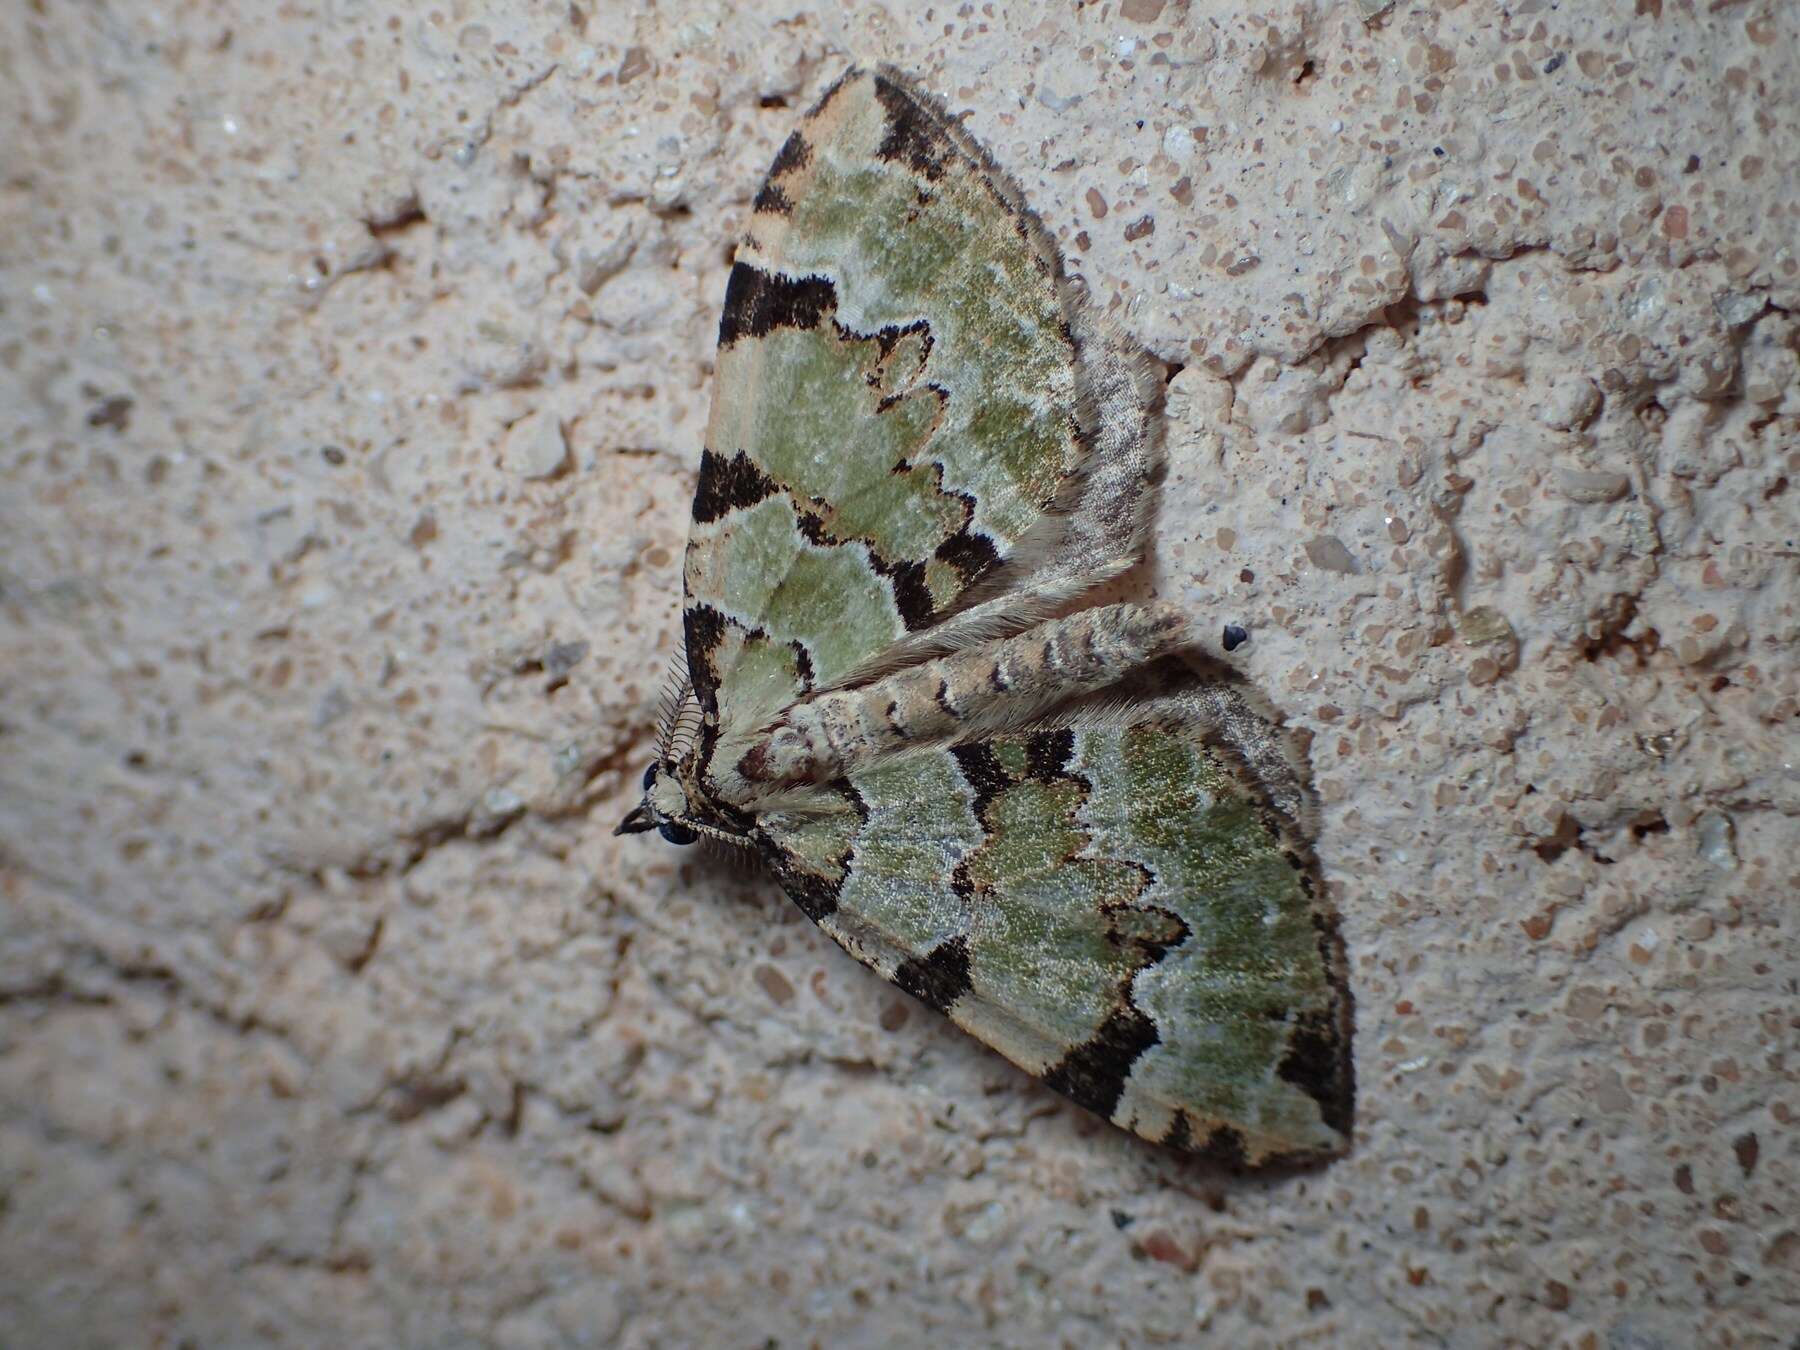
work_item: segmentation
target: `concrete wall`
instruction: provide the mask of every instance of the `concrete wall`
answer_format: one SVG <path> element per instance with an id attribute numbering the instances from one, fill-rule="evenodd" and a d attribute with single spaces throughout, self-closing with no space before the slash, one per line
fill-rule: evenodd
<path id="1" fill-rule="evenodd" d="M 10 1345 L 1151 1345 L 1787 1345 L 1800 1321 L 1797 859 L 1800 855 L 1800 18 L 1779 0 L 1378 4 L 593 2 L 15 4 L 0 6 L 0 1267 L 0 1316 Z M 1161 1153 L 1086 1117 L 845 959 L 764 878 L 609 829 L 634 795 L 677 626 L 680 563 L 730 246 L 775 146 L 853 54 L 894 61 L 944 96 L 1023 185 L 1095 295 L 1170 366 L 1171 464 L 1146 583 L 1254 636 L 1230 658 L 1313 738 L 1324 868 L 1343 915 L 1358 1007 L 1358 1146 L 1330 1168 L 1243 1179 Z"/>

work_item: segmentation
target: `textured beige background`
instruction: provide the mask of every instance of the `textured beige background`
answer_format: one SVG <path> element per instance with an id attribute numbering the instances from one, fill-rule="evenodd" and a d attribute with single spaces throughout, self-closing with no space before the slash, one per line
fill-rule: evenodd
<path id="1" fill-rule="evenodd" d="M 1366 26 L 1355 3 L 725 4 L 722 0 L 11 4 L 0 7 L 0 1317 L 9 1345 L 1112 1344 L 1789 1345 L 1800 1326 L 1800 880 L 1800 16 L 1783 0 L 1400 2 Z M 1358 1003 L 1359 1141 L 1351 1157 L 1312 1173 L 1234 1179 L 1102 1128 L 842 958 L 767 882 L 650 840 L 610 838 L 649 752 L 730 243 L 775 145 L 852 52 L 894 60 L 942 93 L 1017 176 L 1097 295 L 1171 367 L 1172 457 L 1152 568 L 1208 633 L 1235 619 L 1256 635 L 1233 659 L 1314 737 L 1325 869 L 1343 910 Z"/>

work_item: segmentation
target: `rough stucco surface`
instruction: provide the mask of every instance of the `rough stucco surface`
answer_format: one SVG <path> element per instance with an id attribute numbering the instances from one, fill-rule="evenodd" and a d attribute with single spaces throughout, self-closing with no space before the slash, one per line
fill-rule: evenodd
<path id="1" fill-rule="evenodd" d="M 0 6 L 0 1318 L 8 1345 L 1119 1344 L 1788 1345 L 1800 1323 L 1800 948 L 1793 897 L 1800 888 L 1800 18 L 1777 0 L 1395 5 L 1368 25 L 1354 3 L 1006 5 L 195 3 Z M 764 879 L 609 829 L 633 795 L 676 626 L 680 558 L 729 247 L 773 148 L 851 53 L 891 59 L 940 91 L 1020 180 L 1093 290 L 1170 368 L 1171 460 L 1147 582 L 1255 635 L 1232 659 L 1312 736 L 1325 870 L 1343 913 L 1357 1003 L 1358 1145 L 1327 1169 L 1239 1178 L 1168 1156 L 1089 1119 L 843 958 Z"/>

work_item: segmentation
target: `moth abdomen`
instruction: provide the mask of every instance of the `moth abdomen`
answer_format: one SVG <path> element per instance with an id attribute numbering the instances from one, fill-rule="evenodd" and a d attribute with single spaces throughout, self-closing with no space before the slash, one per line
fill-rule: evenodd
<path id="1" fill-rule="evenodd" d="M 1120 604 L 1099 607 L 1045 622 L 1012 637 L 972 647 L 907 668 L 861 687 L 827 692 L 795 705 L 738 760 L 738 771 L 750 782 L 828 781 L 877 758 L 915 745 L 936 743 L 1023 724 L 1060 702 L 1107 687 L 1137 668 L 1183 645 L 1187 629 L 1182 613 L 1170 604 Z"/>

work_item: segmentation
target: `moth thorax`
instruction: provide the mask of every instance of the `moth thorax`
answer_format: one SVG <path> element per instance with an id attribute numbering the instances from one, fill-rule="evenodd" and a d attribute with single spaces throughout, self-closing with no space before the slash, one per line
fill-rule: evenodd
<path id="1" fill-rule="evenodd" d="M 659 818 L 676 819 L 689 818 L 692 813 L 687 793 L 681 780 L 669 766 L 661 766 L 646 787 L 645 800 Z"/>

